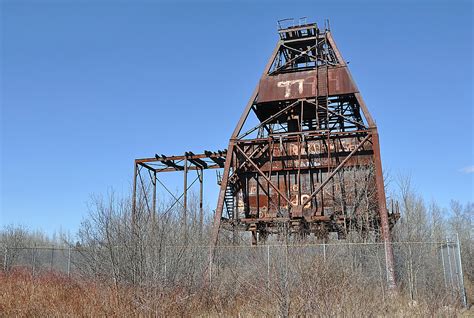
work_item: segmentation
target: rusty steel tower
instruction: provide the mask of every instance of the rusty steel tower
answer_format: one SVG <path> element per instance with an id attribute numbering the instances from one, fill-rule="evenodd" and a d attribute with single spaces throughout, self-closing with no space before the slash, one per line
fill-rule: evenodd
<path id="1" fill-rule="evenodd" d="M 322 29 L 315 24 L 303 24 L 284 26 L 279 23 L 279 40 L 249 101 L 233 132 L 229 142 L 215 215 L 212 244 L 216 246 L 220 228 L 236 231 L 251 231 L 253 244 L 265 239 L 271 234 L 291 233 L 303 237 L 312 233 L 323 238 L 330 232 L 336 232 L 343 237 L 352 229 L 379 232 L 384 242 L 390 243 L 390 229 L 397 219 L 397 213 L 388 213 L 384 185 L 377 128 L 351 75 L 346 62 L 338 49 L 328 26 Z M 393 283 L 393 257 L 390 245 L 386 251 L 390 279 Z M 251 112 L 257 117 L 257 124 L 249 129 L 243 129 Z M 366 197 L 365 205 L 360 207 L 358 196 L 362 191 Z M 364 176 L 354 180 L 353 175 Z"/>
<path id="2" fill-rule="evenodd" d="M 279 39 L 258 83 L 247 104 L 231 136 L 227 150 L 197 154 L 187 152 L 181 156 L 156 155 L 152 158 L 135 159 L 133 207 L 133 216 L 135 217 L 138 196 L 144 196 L 146 205 L 155 215 L 156 190 L 157 182 L 171 193 L 157 177 L 158 172 L 181 171 L 184 175 L 183 195 L 175 198 L 173 205 L 179 202 L 182 206 L 182 222 L 186 230 L 187 210 L 188 173 L 196 171 L 200 186 L 200 221 L 202 229 L 203 172 L 206 168 L 223 170 L 218 179 L 220 187 L 211 240 L 211 256 L 217 243 L 221 229 L 232 230 L 235 239 L 238 231 L 250 231 L 253 246 L 274 234 L 285 237 L 291 235 L 301 239 L 311 234 L 324 241 L 332 231 L 342 238 L 354 230 L 364 235 L 372 231 L 385 243 L 388 282 L 391 287 L 395 287 L 393 256 L 390 240 L 390 229 L 399 217 L 398 208 L 387 210 L 377 128 L 351 75 L 346 62 L 337 47 L 329 28 L 329 22 L 323 29 L 314 23 L 301 22 L 296 25 L 291 21 L 281 20 L 278 29 Z M 141 172 L 143 168 L 148 172 L 153 190 L 152 203 L 149 204 Z"/>

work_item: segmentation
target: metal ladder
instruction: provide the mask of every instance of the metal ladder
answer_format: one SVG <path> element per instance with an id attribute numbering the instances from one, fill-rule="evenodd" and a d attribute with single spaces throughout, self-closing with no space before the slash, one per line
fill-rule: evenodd
<path id="1" fill-rule="evenodd" d="M 235 191 L 232 182 L 231 183 L 230 181 L 226 187 L 224 199 L 225 206 L 228 217 L 228 219 L 233 219 L 234 217 L 235 204 L 234 195 Z M 219 186 L 222 184 L 222 177 L 221 173 L 217 172 L 216 171 L 217 177 L 217 182 Z"/>
<path id="2" fill-rule="evenodd" d="M 224 198 L 226 209 L 229 219 L 233 219 L 234 217 L 235 204 L 233 187 L 230 185 L 229 184 L 226 188 L 225 196 Z"/>

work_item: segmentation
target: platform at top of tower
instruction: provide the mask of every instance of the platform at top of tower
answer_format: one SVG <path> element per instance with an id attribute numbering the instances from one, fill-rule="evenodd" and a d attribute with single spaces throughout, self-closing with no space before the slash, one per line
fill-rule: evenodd
<path id="1" fill-rule="evenodd" d="M 317 26 L 314 22 L 313 24 L 309 24 L 294 26 L 283 29 L 279 29 L 278 31 L 281 39 L 284 40 L 300 39 L 304 38 L 313 37 L 317 34 L 317 30 L 318 30 Z"/>

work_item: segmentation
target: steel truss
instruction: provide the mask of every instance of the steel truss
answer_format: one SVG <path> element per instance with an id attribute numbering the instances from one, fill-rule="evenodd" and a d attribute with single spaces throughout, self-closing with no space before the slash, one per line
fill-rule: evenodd
<path id="1" fill-rule="evenodd" d="M 203 170 L 223 168 L 223 172 L 218 181 L 220 188 L 212 233 L 211 254 L 212 259 L 221 228 L 232 230 L 235 239 L 237 231 L 251 231 L 252 245 L 265 241 L 270 234 L 296 235 L 301 238 L 313 234 L 322 239 L 327 239 L 328 232 L 336 232 L 340 238 L 353 230 L 379 233 L 386 246 L 387 277 L 390 287 L 395 287 L 394 267 L 390 236 L 390 229 L 399 217 L 398 208 L 392 207 L 392 214 L 387 211 L 378 132 L 375 124 L 328 27 L 321 29 L 315 24 L 302 24 L 278 29 L 279 39 L 266 65 L 260 80 L 253 92 L 231 136 L 227 151 L 199 154 L 187 153 L 183 156 L 158 156 L 135 160 L 133 211 L 134 218 L 136 213 L 137 188 L 140 183 L 141 191 L 146 192 L 141 175 L 143 169 L 147 170 L 153 184 L 151 208 L 146 201 L 149 211 L 156 212 L 156 183 L 164 187 L 175 199 L 171 208 L 182 199 L 183 211 L 183 225 L 186 229 L 188 171 L 196 170 L 200 186 L 200 222 L 202 227 L 202 200 Z M 183 195 L 175 197 L 157 177 L 157 172 L 179 171 L 184 173 Z M 357 169 L 370 171 L 349 189 L 346 182 L 352 175 L 357 176 Z M 256 116 L 258 124 L 243 131 L 251 114 Z M 357 199 L 362 192 L 368 197 L 366 207 L 358 206 Z"/>
<path id="2" fill-rule="evenodd" d="M 328 232 L 336 232 L 342 237 L 355 227 L 366 231 L 373 230 L 380 233 L 384 242 L 390 243 L 390 228 L 398 218 L 397 212 L 389 214 L 387 209 L 377 128 L 340 52 L 335 43 L 329 28 L 321 29 L 314 23 L 279 29 L 280 38 L 248 103 L 230 139 L 227 153 L 214 222 L 212 245 L 217 246 L 220 228 L 225 228 L 237 231 L 251 231 L 253 244 L 266 240 L 269 235 L 288 231 L 301 237 L 312 233 L 324 239 Z M 365 180 L 374 190 L 370 211 L 348 213 L 355 206 L 345 191 L 344 179 L 351 169 L 372 168 L 374 173 Z M 390 286 L 395 286 L 392 249 L 388 243 L 387 252 L 388 275 Z M 259 122 L 255 127 L 242 131 L 251 113 L 255 114 Z M 335 192 L 344 198 L 341 208 L 335 204 Z M 365 223 L 358 222 L 361 213 L 369 214 Z"/>
<path id="3" fill-rule="evenodd" d="M 202 234 L 203 222 L 203 196 L 204 170 L 211 169 L 219 169 L 224 167 L 226 150 L 214 152 L 206 151 L 202 154 L 195 154 L 191 152 L 187 152 L 183 155 L 179 156 L 168 156 L 155 154 L 155 157 L 138 159 L 135 160 L 134 165 L 133 193 L 132 200 L 132 223 L 136 225 L 137 213 L 137 198 L 141 196 L 146 206 L 146 210 L 154 217 L 156 216 L 156 205 L 157 185 L 161 186 L 173 199 L 169 207 L 165 209 L 163 213 L 165 214 L 172 210 L 176 205 L 180 204 L 182 209 L 181 220 L 183 229 L 187 230 L 188 208 L 188 190 L 197 182 L 199 182 L 199 224 L 200 234 Z M 178 197 L 159 179 L 158 174 L 167 172 L 183 172 L 183 191 Z M 189 184 L 189 172 L 196 171 L 196 176 Z M 148 188 L 144 180 L 145 176 L 151 182 L 152 189 Z M 148 198 L 150 191 L 152 195 L 151 205 Z M 185 240 L 187 233 L 184 231 Z"/>

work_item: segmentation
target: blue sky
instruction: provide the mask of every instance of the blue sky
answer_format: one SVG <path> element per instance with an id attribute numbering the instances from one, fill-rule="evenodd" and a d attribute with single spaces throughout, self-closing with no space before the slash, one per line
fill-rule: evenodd
<path id="1" fill-rule="evenodd" d="M 321 23 L 329 17 L 334 36 L 379 127 L 384 167 L 391 177 L 410 174 L 417 189 L 428 200 L 434 199 L 446 207 L 451 198 L 465 202 L 474 200 L 473 195 L 473 8 L 469 1 L 333 1 L 241 1 L 25 1 L 2 0 L 1 5 L 1 92 L 1 202 L 0 225 L 15 223 L 50 233 L 61 228 L 74 232 L 87 212 L 86 203 L 92 193 L 106 193 L 112 186 L 118 193 L 126 193 L 130 187 L 134 158 L 151 156 L 155 153 L 176 154 L 226 148 L 229 137 L 257 81 L 277 39 L 276 21 L 281 18 L 308 16 L 309 20 Z M 206 188 L 208 205 L 213 209 L 216 195 L 215 176 L 213 172 L 206 176 L 210 184 Z M 176 179 L 170 181 L 174 190 L 182 183 Z"/>

